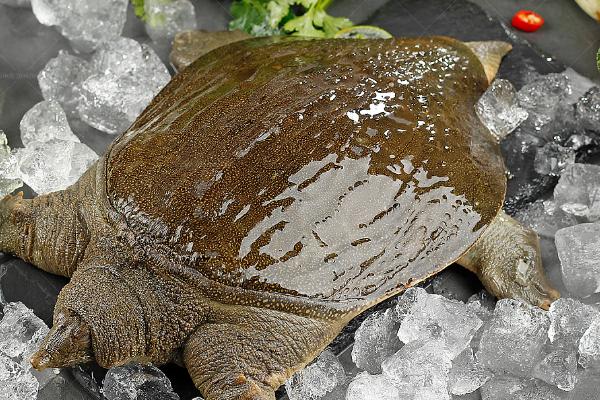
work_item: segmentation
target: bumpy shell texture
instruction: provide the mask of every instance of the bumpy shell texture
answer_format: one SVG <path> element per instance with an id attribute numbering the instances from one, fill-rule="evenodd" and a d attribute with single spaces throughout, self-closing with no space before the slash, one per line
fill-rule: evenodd
<path id="1" fill-rule="evenodd" d="M 241 289 L 274 292 L 352 307 L 386 297 L 431 275 L 455 261 L 470 247 L 501 208 L 506 186 L 504 168 L 496 143 L 475 115 L 473 106 L 488 85 L 481 63 L 464 44 L 448 37 L 431 38 L 376 40 L 307 40 L 295 38 L 260 38 L 234 43 L 206 54 L 175 76 L 128 131 L 115 142 L 107 157 L 107 193 L 112 206 L 121 213 L 136 236 L 167 252 L 185 268 L 193 268 L 208 278 Z"/>

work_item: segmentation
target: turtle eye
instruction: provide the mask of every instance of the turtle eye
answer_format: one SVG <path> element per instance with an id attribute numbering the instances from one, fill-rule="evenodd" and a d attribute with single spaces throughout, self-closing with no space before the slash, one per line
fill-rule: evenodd
<path id="1" fill-rule="evenodd" d="M 543 285 L 538 282 L 534 282 L 533 287 L 543 296 L 547 296 L 548 294 Z"/>

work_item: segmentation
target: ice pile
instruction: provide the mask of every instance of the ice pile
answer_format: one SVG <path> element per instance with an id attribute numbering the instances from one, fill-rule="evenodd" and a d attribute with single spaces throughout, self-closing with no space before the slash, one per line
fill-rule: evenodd
<path id="1" fill-rule="evenodd" d="M 515 130 L 513 134 L 505 137 L 501 143 L 506 166 L 509 170 L 508 192 L 506 202 L 509 209 L 513 211 L 524 203 L 533 201 L 551 188 L 556 181 L 548 177 L 558 176 L 570 165 L 586 156 L 589 149 L 600 142 L 600 89 L 589 80 L 569 69 L 561 73 L 542 75 L 532 74 L 533 78 L 515 94 L 507 82 L 494 83 L 482 97 L 476 108 L 481 119 L 494 135 L 500 126 L 505 128 L 507 120 L 515 123 L 509 128 Z M 524 109 L 528 116 L 523 122 L 521 115 Z M 486 103 L 494 106 L 482 107 Z"/>
<path id="2" fill-rule="evenodd" d="M 0 166 L 0 174 L 4 181 L 9 180 L 15 183 L 4 187 L 2 195 L 9 193 L 16 188 L 20 179 L 26 183 L 35 191 L 40 194 L 63 189 L 75 182 L 98 157 L 88 146 L 80 142 L 70 129 L 65 113 L 56 101 L 42 101 L 30 109 L 24 116 L 20 123 L 21 139 L 25 147 L 10 151 L 6 147 L 5 156 Z"/>
<path id="3" fill-rule="evenodd" d="M 170 75 L 166 67 L 151 48 L 132 39 L 121 37 L 101 45 L 88 61 L 61 51 L 56 58 L 50 60 L 37 77 L 45 100 L 57 100 L 68 112 L 70 117 L 77 116 L 92 127 L 111 134 L 117 134 L 126 129 L 170 79 Z"/>
<path id="4" fill-rule="evenodd" d="M 96 49 L 102 44 L 116 39 L 120 36 L 126 20 L 127 0 L 98 0 L 90 1 L 68 0 L 31 0 L 31 5 L 33 12 L 40 23 L 50 26 L 56 26 L 63 36 L 70 40 L 73 47 L 79 51 L 88 52 Z"/>
<path id="5" fill-rule="evenodd" d="M 4 317 L 0 321 L 0 391 L 3 400 L 36 400 L 38 390 L 56 376 L 56 370 L 47 370 L 42 373 L 32 370 L 29 360 L 31 355 L 36 351 L 39 344 L 49 329 L 33 312 L 20 302 L 3 304 Z"/>
<path id="6" fill-rule="evenodd" d="M 551 199 L 537 201 L 520 210 L 515 216 L 518 220 L 534 229 L 540 235 L 544 266 L 554 284 L 570 297 L 585 298 L 600 292 L 600 211 L 600 166 L 589 164 L 576 163 L 567 166 L 562 173 L 554 190 L 554 195 Z"/>
<path id="7" fill-rule="evenodd" d="M 429 293 L 422 288 L 414 288 L 406 291 L 394 307 L 378 313 L 364 321 L 355 338 L 355 348 L 364 349 L 376 343 L 369 353 L 360 349 L 352 358 L 361 371 L 366 365 L 369 370 L 355 373 L 348 385 L 343 365 L 328 352 L 289 381 L 286 386 L 290 399 L 319 399 L 378 400 L 396 399 L 429 400 L 471 399 L 494 400 L 502 399 L 511 400 L 588 400 L 598 395 L 591 389 L 600 385 L 600 309 L 571 298 L 558 299 L 548 311 L 511 299 L 499 300 L 493 310 L 489 309 L 488 296 L 473 295 L 466 303 Z M 390 332 L 395 330 L 402 343 L 390 337 Z M 347 371 L 353 371 L 353 366 L 345 366 Z M 390 338 L 386 347 L 383 338 Z M 390 353 L 390 348 L 398 348 L 394 353 Z M 307 370 L 310 378 L 303 378 Z"/>
<path id="8" fill-rule="evenodd" d="M 171 383 L 161 370 L 151 365 L 144 365 L 135 363 L 117 367 L 111 368 L 104 379 L 102 391 L 104 396 L 107 400 L 139 400 L 143 399 L 152 400 L 179 400 L 179 396 L 173 392 Z"/>
<path id="9" fill-rule="evenodd" d="M 193 4 L 188 0 L 144 0 L 144 10 L 146 17 L 146 30 L 151 39 L 158 42 L 163 41 L 171 42 L 178 32 L 187 31 L 196 29 L 196 18 Z"/>

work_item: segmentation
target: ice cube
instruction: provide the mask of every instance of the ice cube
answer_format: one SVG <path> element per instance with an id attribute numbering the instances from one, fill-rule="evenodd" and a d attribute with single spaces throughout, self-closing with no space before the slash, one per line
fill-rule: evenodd
<path id="1" fill-rule="evenodd" d="M 463 303 L 458 301 L 447 299 L 442 296 L 425 294 L 418 297 L 407 312 L 401 323 L 398 333 L 398 337 L 402 342 L 407 343 L 417 340 L 427 340 L 440 339 L 445 342 L 451 360 L 466 348 L 476 332 L 481 327 L 482 322 L 472 310 Z M 423 291 L 423 289 L 409 289 L 408 294 L 412 290 Z"/>
<path id="2" fill-rule="evenodd" d="M 390 382 L 386 376 L 382 375 L 372 375 L 367 372 L 362 372 L 355 377 L 349 385 L 346 396 L 346 400 L 395 400 L 400 399 L 399 390 Z"/>
<path id="3" fill-rule="evenodd" d="M 470 347 L 475 350 L 479 349 L 479 345 L 484 329 L 485 325 L 492 317 L 496 301 L 494 297 L 484 290 L 471 296 L 468 300 L 467 307 L 476 314 L 479 319 L 485 323 L 481 326 L 474 335 L 470 343 Z"/>
<path id="4" fill-rule="evenodd" d="M 600 87 L 596 86 L 588 91 L 577 103 L 575 109 L 575 117 L 577 121 L 582 127 L 596 132 L 600 132 Z"/>
<path id="5" fill-rule="evenodd" d="M 393 309 L 386 309 L 388 310 L 376 312 L 368 316 L 362 323 L 355 333 L 355 340 L 352 352 L 352 359 L 356 366 L 373 374 L 381 373 L 381 362 L 386 358 L 399 350 L 402 345 L 397 336 L 399 325 L 395 320 L 393 314 Z"/>
<path id="6" fill-rule="evenodd" d="M 3 400 L 36 400 L 39 384 L 35 377 L 30 373 L 29 369 L 5 355 L 0 353 L 0 391 Z"/>
<path id="7" fill-rule="evenodd" d="M 15 302 L 6 304 L 3 309 L 4 315 L 0 323 L 0 352 L 9 357 L 22 364 L 25 368 L 29 368 L 29 357 L 36 351 L 39 344 L 49 330 L 45 323 L 21 302 Z"/>
<path id="8" fill-rule="evenodd" d="M 398 299 L 397 303 L 393 309 L 393 314 L 396 321 L 401 322 L 411 311 L 415 304 L 425 301 L 429 295 L 425 290 L 419 287 L 414 287 L 406 290 Z"/>
<path id="9" fill-rule="evenodd" d="M 92 56 L 90 62 L 94 71 L 105 74 L 118 76 L 130 73 L 135 73 L 144 63 L 141 44 L 131 38 L 121 37 L 117 39 L 103 44 Z"/>
<path id="10" fill-rule="evenodd" d="M 576 349 L 580 339 L 595 317 L 600 316 L 600 311 L 589 305 L 584 304 L 577 300 L 570 298 L 560 298 L 552 303 L 549 310 L 550 324 L 548 332 L 548 336 L 551 342 L 556 346 L 571 349 Z"/>
<path id="11" fill-rule="evenodd" d="M 569 147 L 576 151 L 582 149 L 583 147 L 592 145 L 594 142 L 594 138 L 589 134 L 579 133 L 575 133 L 568 137 L 565 143 L 565 146 Z"/>
<path id="12" fill-rule="evenodd" d="M 521 376 L 530 376 L 531 370 L 540 354 L 547 339 L 547 332 L 549 325 L 549 319 L 546 313 L 540 309 L 513 299 L 503 299 L 497 302 L 492 318 L 483 331 L 477 354 L 477 358 L 483 366 L 497 373 L 509 372 Z"/>
<path id="13" fill-rule="evenodd" d="M 578 102 L 582 96 L 592 88 L 597 85 L 587 77 L 580 74 L 571 68 L 569 67 L 562 72 L 568 79 L 569 83 L 571 87 L 571 91 L 570 95 L 566 98 L 567 103 L 574 104 Z"/>
<path id="14" fill-rule="evenodd" d="M 559 388 L 565 391 L 569 391 L 575 388 L 577 368 L 577 358 L 575 350 L 568 348 L 559 348 L 551 351 L 541 360 L 536 365 L 534 369 L 533 376 Z"/>
<path id="15" fill-rule="evenodd" d="M 170 79 L 169 72 L 151 48 L 145 45 L 140 45 L 132 39 L 122 38 L 117 41 L 106 45 L 96 53 L 92 61 L 98 73 L 92 75 L 83 82 L 81 88 L 82 100 L 78 107 L 78 111 L 82 120 L 95 128 L 111 134 L 118 134 L 127 128 L 143 110 L 151 100 Z"/>
<path id="16" fill-rule="evenodd" d="M 554 190 L 554 199 L 556 203 L 563 211 L 576 216 L 584 218 L 591 222 L 600 219 L 600 166 L 588 164 L 575 163 L 566 166 L 564 171 L 561 175 L 559 181 Z"/>
<path id="17" fill-rule="evenodd" d="M 600 374 L 597 370 L 591 369 L 583 369 L 578 371 L 577 376 L 577 383 L 574 389 L 570 392 L 570 396 L 569 400 L 588 400 L 597 399 L 600 386 Z"/>
<path id="18" fill-rule="evenodd" d="M 471 348 L 467 348 L 456 357 L 452 362 L 452 367 L 449 373 L 449 389 L 452 394 L 457 395 L 461 395 L 473 392 L 483 385 L 491 377 L 491 373 L 480 365 L 475 359 Z"/>
<path id="19" fill-rule="evenodd" d="M 44 99 L 58 101 L 69 116 L 73 116 L 77 115 L 76 107 L 80 100 L 81 96 L 79 92 L 79 88 L 81 84 L 92 72 L 91 66 L 86 60 L 70 54 L 64 50 L 60 50 L 57 56 L 49 61 L 46 65 L 43 70 L 39 72 L 37 77 Z"/>
<path id="20" fill-rule="evenodd" d="M 285 384 L 286 391 L 290 400 L 317 400 L 346 383 L 346 375 L 343 367 L 337 357 L 330 350 L 326 349 L 314 362 L 288 379 Z"/>
<path id="21" fill-rule="evenodd" d="M 522 124 L 522 128 L 527 131 L 534 132 L 536 136 L 549 140 L 555 135 L 556 126 L 552 123 L 560 113 L 562 107 L 566 107 L 566 101 L 571 91 L 568 79 L 565 74 L 557 73 L 552 73 L 538 78 L 522 87 L 517 94 L 519 106 L 523 108 L 528 112 L 529 116 Z"/>
<path id="22" fill-rule="evenodd" d="M 569 393 L 561 390 L 554 386 L 539 380 L 529 380 L 526 387 L 516 394 L 513 400 L 569 400 Z"/>
<path id="23" fill-rule="evenodd" d="M 561 265 L 563 281 L 569 292 L 575 294 L 579 297 L 585 297 L 595 293 L 600 292 L 600 223 L 585 223 L 561 229 L 556 232 L 555 240 Z"/>
<path id="24" fill-rule="evenodd" d="M 162 371 L 151 365 L 133 364 L 129 364 L 124 366 L 116 367 L 109 369 L 103 382 L 103 386 L 102 391 L 107 400 L 131 400 L 144 399 L 179 400 L 179 396 L 173 392 L 171 383 Z"/>
<path id="25" fill-rule="evenodd" d="M 74 135 L 69 126 L 65 113 L 58 102 L 53 100 L 39 102 L 26 112 L 20 122 L 21 140 L 26 147 L 33 142 L 46 142 L 52 139 L 57 139 L 65 141 L 79 142 L 79 139 Z"/>
<path id="26" fill-rule="evenodd" d="M 562 146 L 554 142 L 549 142 L 542 147 L 537 149 L 537 151 L 534 162 L 534 168 L 540 175 L 546 175 L 559 176 L 567 165 L 575 163 L 575 151 L 571 148 Z"/>
<path id="27" fill-rule="evenodd" d="M 444 340 L 418 340 L 412 341 L 402 347 L 398 352 L 391 356 L 382 363 L 383 374 L 400 390 L 401 398 L 410 398 L 416 400 L 438 399 L 443 400 L 450 399 L 447 388 L 449 379 L 448 375 L 452 365 L 451 359 Z"/>
<path id="28" fill-rule="evenodd" d="M 498 140 L 501 140 L 513 131 L 524 121 L 528 118 L 528 113 L 523 108 L 519 107 L 515 90 L 513 86 L 509 81 L 502 79 L 495 79 L 476 104 L 476 112 L 482 122 Z"/>
<path id="29" fill-rule="evenodd" d="M 15 157 L 7 143 L 7 139 L 3 131 L 0 129 L 0 198 L 12 192 L 23 185 L 23 183 L 19 176 L 17 162 L 17 158 Z"/>
<path id="30" fill-rule="evenodd" d="M 512 211 L 524 204 L 530 203 L 540 197 L 540 193 L 544 193 L 556 183 L 547 176 L 541 176 L 535 172 L 533 165 L 537 148 L 544 145 L 545 141 L 525 132 L 519 127 L 514 133 L 501 142 L 502 151 L 505 160 L 505 164 L 509 171 L 508 175 L 506 205 L 507 208 Z"/>
<path id="31" fill-rule="evenodd" d="M 79 51 L 89 52 L 97 48 L 103 43 L 116 39 L 121 35 L 126 18 L 128 0 L 100 0 L 83 2 L 76 0 L 31 0 L 33 12 L 39 21 L 45 25 L 55 25 L 64 37 L 69 39 L 73 47 Z"/>
<path id="32" fill-rule="evenodd" d="M 527 380 L 509 375 L 496 375 L 485 384 L 481 389 L 482 400 L 567 400 L 568 394 L 539 380 Z"/>
<path id="33" fill-rule="evenodd" d="M 481 393 L 482 400 L 514 400 L 514 396 L 526 386 L 526 381 L 517 377 L 509 375 L 495 375 L 482 386 L 480 391 Z"/>
<path id="34" fill-rule="evenodd" d="M 178 32 L 196 30 L 196 18 L 193 4 L 188 0 L 176 0 L 172 1 L 156 0 L 144 0 L 144 9 L 146 17 L 146 30 L 151 39 L 158 42 L 162 41 L 166 41 L 170 43 Z"/>
<path id="35" fill-rule="evenodd" d="M 548 201 L 538 200 L 520 209 L 514 216 L 515 219 L 536 231 L 539 236 L 543 238 L 549 238 L 553 239 L 557 230 L 566 227 L 578 224 L 577 219 L 572 215 L 566 213 L 556 206 L 554 202 Z"/>
<path id="36" fill-rule="evenodd" d="M 585 368 L 600 368 L 600 316 L 596 316 L 588 328 L 584 333 L 580 340 L 578 349 L 579 355 L 579 364 Z"/>
<path id="37" fill-rule="evenodd" d="M 19 150 L 17 154 L 19 166 L 19 171 L 23 180 L 37 193 L 41 194 L 63 189 L 76 182 L 80 176 L 98 157 L 89 147 L 82 143 L 55 139 L 44 142 L 33 142 L 27 147 Z"/>

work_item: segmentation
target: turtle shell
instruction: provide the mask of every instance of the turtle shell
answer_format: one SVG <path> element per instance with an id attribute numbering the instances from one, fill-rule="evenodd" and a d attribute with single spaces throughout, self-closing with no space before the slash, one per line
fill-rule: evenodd
<path id="1" fill-rule="evenodd" d="M 420 281 L 454 262 L 474 243 L 501 208 L 506 188 L 504 168 L 497 144 L 475 114 L 473 106 L 488 85 L 482 64 L 463 43 L 447 37 L 378 40 L 273 38 L 250 39 L 225 46 L 204 55 L 172 79 L 135 122 L 112 146 L 106 160 L 107 195 L 112 207 L 122 215 L 139 241 L 166 251 L 185 268 L 192 268 L 210 280 L 232 287 L 348 306 L 376 302 Z"/>

